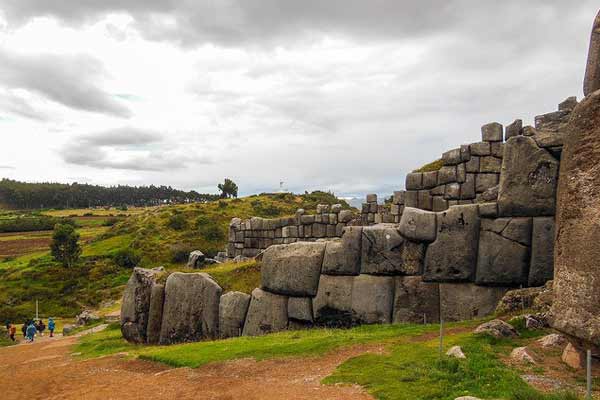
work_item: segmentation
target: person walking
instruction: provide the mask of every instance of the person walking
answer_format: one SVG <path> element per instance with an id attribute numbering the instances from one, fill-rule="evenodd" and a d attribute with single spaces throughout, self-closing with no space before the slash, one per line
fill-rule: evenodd
<path id="1" fill-rule="evenodd" d="M 50 333 L 50 337 L 53 337 L 53 335 L 55 328 L 55 322 L 53 318 L 49 318 L 48 325 L 48 329 Z"/>
<path id="2" fill-rule="evenodd" d="M 22 334 L 24 339 L 26 338 L 26 331 L 30 321 L 28 320 L 26 320 L 24 324 L 21 327 Z"/>
<path id="3" fill-rule="evenodd" d="M 36 328 L 40 335 L 41 336 L 43 337 L 43 333 L 46 328 L 46 326 L 43 321 L 43 320 L 39 319 L 37 324 L 36 327 Z"/>
<path id="4" fill-rule="evenodd" d="M 27 341 L 29 342 L 33 342 L 37 330 L 35 325 L 33 321 L 31 321 L 29 326 L 27 327 L 26 331 Z"/>
<path id="5" fill-rule="evenodd" d="M 16 341 L 15 337 L 17 329 L 15 324 L 10 324 L 8 330 L 9 335 L 10 339 L 14 342 Z"/>

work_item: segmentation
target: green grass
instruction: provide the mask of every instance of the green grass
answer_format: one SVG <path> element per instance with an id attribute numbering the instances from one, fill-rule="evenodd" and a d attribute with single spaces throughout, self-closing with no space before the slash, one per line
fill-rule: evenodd
<path id="1" fill-rule="evenodd" d="M 428 172 L 437 171 L 441 169 L 443 165 L 443 159 L 439 159 L 424 165 L 417 169 L 412 172 Z"/>

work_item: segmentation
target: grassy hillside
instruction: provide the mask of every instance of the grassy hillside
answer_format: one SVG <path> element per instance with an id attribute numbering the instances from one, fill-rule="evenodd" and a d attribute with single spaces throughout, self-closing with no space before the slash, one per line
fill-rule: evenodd
<path id="1" fill-rule="evenodd" d="M 50 241 L 51 231 L 8 234 L 0 237 L 0 254 L 6 254 L 0 261 L 0 320 L 10 319 L 14 320 L 29 317 L 35 312 L 35 299 L 39 300 L 41 313 L 45 316 L 73 316 L 85 307 L 97 307 L 103 302 L 120 298 L 124 286 L 134 266 L 148 267 L 165 266 L 169 271 L 184 270 L 189 251 L 199 249 L 211 257 L 225 248 L 229 222 L 234 217 L 248 218 L 252 216 L 273 217 L 292 215 L 299 207 L 313 212 L 318 204 L 342 203 L 345 208 L 349 206 L 328 193 L 317 192 L 303 195 L 281 194 L 268 194 L 204 203 L 158 207 L 140 210 L 123 215 L 109 227 L 105 223 L 111 216 L 101 210 L 97 216 L 95 210 L 84 212 L 77 210 L 44 213 L 54 217 L 72 217 L 79 226 L 78 230 L 82 236 L 83 252 L 79 264 L 71 269 L 63 268 L 51 258 L 47 247 Z M 224 288 L 247 291 L 259 285 L 260 267 L 253 263 L 220 265 L 207 269 Z M 7 253 L 6 249 L 16 244 L 20 246 L 16 253 Z M 95 222 L 102 217 L 104 222 Z"/>

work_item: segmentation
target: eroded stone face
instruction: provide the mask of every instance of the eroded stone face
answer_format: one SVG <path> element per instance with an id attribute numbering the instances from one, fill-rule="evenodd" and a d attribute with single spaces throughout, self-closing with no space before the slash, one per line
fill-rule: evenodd
<path id="1" fill-rule="evenodd" d="M 242 334 L 244 336 L 258 336 L 287 329 L 288 323 L 288 313 L 287 309 L 288 301 L 288 297 L 270 293 L 259 288 L 253 289 L 253 291 Z"/>
<path id="2" fill-rule="evenodd" d="M 439 285 L 435 283 L 429 283 L 423 282 L 420 276 L 408 276 L 404 277 L 395 277 L 395 283 L 393 317 L 393 323 L 435 323 L 439 321 Z"/>
<path id="3" fill-rule="evenodd" d="M 365 274 L 384 275 L 416 275 L 421 274 L 425 248 L 423 244 L 410 241 L 402 237 L 394 225 L 380 224 L 364 228 L 362 234 L 362 242 L 361 273 Z"/>
<path id="4" fill-rule="evenodd" d="M 362 274 L 354 278 L 352 290 L 352 319 L 358 323 L 370 324 L 379 323 L 391 323 L 394 297 L 394 277 L 366 275 Z"/>
<path id="5" fill-rule="evenodd" d="M 401 220 L 400 219 L 399 231 L 404 237 L 414 241 L 431 242 L 435 240 L 436 234 L 436 213 L 426 211 L 410 207 L 405 207 Z"/>
<path id="6" fill-rule="evenodd" d="M 500 179 L 498 198 L 499 216 L 540 216 L 553 215 L 555 211 L 556 196 L 559 162 L 545 150 L 537 146 L 534 138 L 523 136 L 511 137 L 506 144 Z"/>
<path id="7" fill-rule="evenodd" d="M 236 337 L 241 335 L 244 325 L 251 297 L 247 293 L 235 292 L 229 292 L 223 295 L 220 300 L 219 311 L 219 336 L 222 338 Z"/>
<path id="8" fill-rule="evenodd" d="M 313 310 L 316 323 L 332 326 L 346 326 L 351 324 L 352 296 L 352 290 L 353 282 L 355 277 L 351 276 L 337 276 L 321 275 L 317 295 L 313 300 Z"/>
<path id="9" fill-rule="evenodd" d="M 362 231 L 363 227 L 357 226 L 352 226 L 343 228 L 343 234 L 341 240 L 328 242 L 326 246 L 322 269 L 322 273 L 332 275 L 359 275 L 361 263 L 362 237 Z"/>
<path id="10" fill-rule="evenodd" d="M 554 266 L 554 242 L 555 228 L 554 217 L 542 217 L 540 218 L 533 218 L 532 244 L 531 251 L 531 258 L 528 281 L 529 286 L 541 286 L 553 278 Z"/>

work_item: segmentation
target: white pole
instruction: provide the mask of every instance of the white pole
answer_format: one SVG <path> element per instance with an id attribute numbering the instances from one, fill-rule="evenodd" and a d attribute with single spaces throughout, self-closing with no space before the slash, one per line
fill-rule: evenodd
<path id="1" fill-rule="evenodd" d="M 36 320 L 39 320 L 39 309 L 38 300 L 36 300 Z"/>
<path id="2" fill-rule="evenodd" d="M 441 360 L 443 353 L 443 314 L 442 305 L 441 290 L 438 286 L 439 307 L 439 320 L 440 324 L 439 339 L 439 354 Z"/>
<path id="3" fill-rule="evenodd" d="M 592 376 L 591 371 L 592 367 L 591 362 L 592 361 L 591 354 L 591 350 L 588 349 L 587 352 L 587 394 L 586 399 L 588 400 L 592 400 Z"/>

